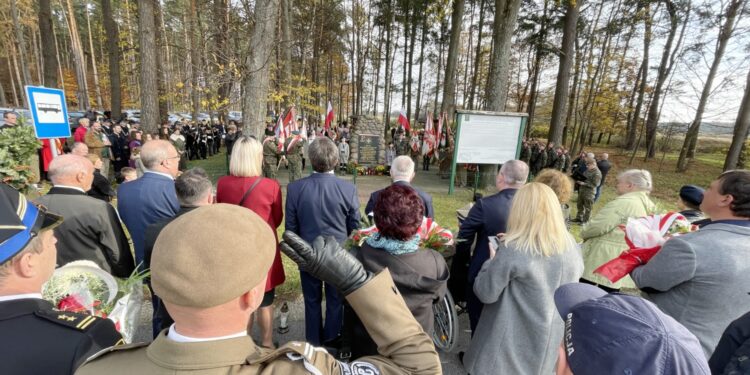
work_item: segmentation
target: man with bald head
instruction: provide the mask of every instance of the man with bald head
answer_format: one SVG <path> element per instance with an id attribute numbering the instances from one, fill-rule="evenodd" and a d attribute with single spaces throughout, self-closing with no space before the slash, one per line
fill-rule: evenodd
<path id="1" fill-rule="evenodd" d="M 89 149 L 87 145 L 85 143 L 81 142 L 75 142 L 71 148 L 71 154 L 80 156 L 85 157 L 89 154 Z"/>
<path id="2" fill-rule="evenodd" d="M 63 216 L 66 220 L 55 229 L 55 235 L 58 239 L 57 265 L 61 266 L 72 261 L 89 260 L 94 262 L 107 272 L 119 277 L 128 277 L 134 269 L 134 263 L 131 255 L 129 243 L 114 208 L 106 202 L 90 197 L 85 192 L 90 190 L 93 179 L 94 166 L 88 159 L 77 155 L 68 154 L 59 156 L 50 163 L 48 175 L 54 186 L 46 195 L 38 199 L 38 203 Z"/>
<path id="3" fill-rule="evenodd" d="M 145 143 L 141 149 L 141 160 L 145 169 L 144 175 L 140 178 L 129 183 L 120 185 L 117 192 L 118 200 L 117 206 L 120 216 L 127 227 L 134 245 L 136 265 L 140 264 L 144 258 L 144 234 L 147 226 L 175 216 L 180 208 L 176 193 L 174 180 L 178 174 L 180 155 L 169 141 L 159 140 L 152 140 Z"/>

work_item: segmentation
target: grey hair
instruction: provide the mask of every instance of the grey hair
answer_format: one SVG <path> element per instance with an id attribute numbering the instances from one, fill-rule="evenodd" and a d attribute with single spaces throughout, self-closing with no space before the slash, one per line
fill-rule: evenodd
<path id="1" fill-rule="evenodd" d="M 631 169 L 623 172 L 618 175 L 617 180 L 631 184 L 641 191 L 646 191 L 650 192 L 653 188 L 652 177 L 650 172 L 644 169 Z"/>
<path id="2" fill-rule="evenodd" d="M 141 161 L 145 168 L 150 170 L 158 166 L 163 161 L 169 158 L 169 150 L 173 147 L 170 142 L 163 140 L 151 140 L 151 141 L 144 143 L 141 149 L 141 155 L 140 153 Z"/>
<path id="3" fill-rule="evenodd" d="M 55 185 L 66 178 L 71 178 L 80 173 L 93 173 L 93 164 L 86 158 L 81 156 L 70 154 L 65 154 L 57 157 L 52 160 L 49 166 L 48 177 L 52 182 Z"/>
<path id="4" fill-rule="evenodd" d="M 586 153 L 586 157 L 591 159 L 595 159 L 595 154 L 590 152 L 588 153 Z"/>
<path id="5" fill-rule="evenodd" d="M 193 206 L 211 192 L 212 188 L 212 184 L 206 172 L 203 168 L 196 167 L 187 170 L 175 179 L 175 188 L 178 200 L 182 206 Z"/>
<path id="6" fill-rule="evenodd" d="M 333 141 L 326 137 L 317 137 L 309 146 L 308 152 L 312 167 L 315 172 L 322 173 L 328 172 L 332 170 L 338 165 L 339 159 L 339 153 L 338 149 Z"/>
<path id="7" fill-rule="evenodd" d="M 415 164 L 410 157 L 405 155 L 402 155 L 395 158 L 392 162 L 390 173 L 392 179 L 411 179 L 413 172 L 414 174 Z"/>
<path id="8" fill-rule="evenodd" d="M 520 160 L 509 160 L 501 166 L 499 173 L 503 176 L 507 184 L 513 186 L 520 186 L 526 183 L 528 179 L 529 172 L 529 168 L 527 164 Z"/>
<path id="9" fill-rule="evenodd" d="M 81 151 L 85 149 L 86 152 L 84 153 L 88 154 L 88 147 L 85 143 L 81 142 L 75 142 L 71 148 L 71 152 L 74 153 L 78 150 L 82 150 Z"/>

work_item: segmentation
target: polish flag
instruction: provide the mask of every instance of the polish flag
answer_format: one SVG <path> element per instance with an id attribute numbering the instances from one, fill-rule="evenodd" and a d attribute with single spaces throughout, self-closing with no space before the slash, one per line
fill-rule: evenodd
<path id="1" fill-rule="evenodd" d="M 402 107 L 398 118 L 398 122 L 406 131 L 410 131 L 410 126 L 409 121 Z"/>
<path id="2" fill-rule="evenodd" d="M 293 104 L 288 110 L 283 120 L 283 125 L 285 128 L 287 137 L 292 131 L 298 130 L 298 125 L 296 121 L 296 112 Z"/>
<path id="3" fill-rule="evenodd" d="M 439 116 L 437 129 L 435 129 L 436 133 L 436 141 L 438 148 L 441 144 L 442 132 L 444 121 L 444 117 L 442 112 Z"/>
<path id="4" fill-rule="evenodd" d="M 275 134 L 278 140 L 279 140 L 279 144 L 278 147 L 279 151 L 283 150 L 283 145 L 287 136 L 287 133 L 285 128 L 283 124 L 283 118 L 281 115 L 278 120 L 277 124 L 275 128 Z"/>
<path id="5" fill-rule="evenodd" d="M 332 122 L 334 118 L 334 111 L 332 105 L 330 101 L 328 101 L 327 107 L 327 111 L 324 126 L 325 131 L 328 131 Z"/>

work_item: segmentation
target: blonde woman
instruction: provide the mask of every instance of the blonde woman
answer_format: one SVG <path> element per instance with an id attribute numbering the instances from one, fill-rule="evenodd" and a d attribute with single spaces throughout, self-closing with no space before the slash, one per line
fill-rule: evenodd
<path id="1" fill-rule="evenodd" d="M 556 195 L 560 203 L 564 218 L 566 223 L 566 227 L 570 229 L 570 207 L 569 202 L 573 192 L 573 183 L 570 177 L 558 170 L 552 169 L 545 169 L 534 178 L 534 182 L 538 182 L 546 185 L 550 187 Z"/>
<path id="2" fill-rule="evenodd" d="M 520 188 L 515 194 L 511 208 L 506 233 L 498 235 L 497 249 L 490 247 L 490 258 L 485 262 L 475 280 L 473 289 L 476 295 L 485 306 L 469 348 L 464 358 L 465 369 L 471 374 L 549 374 L 554 372 L 558 344 L 563 339 L 563 322 L 557 314 L 553 299 L 554 292 L 560 285 L 577 281 L 583 271 L 583 263 L 575 240 L 567 231 L 559 201 L 552 189 L 542 183 L 532 182 Z"/>
<path id="3" fill-rule="evenodd" d="M 226 203 L 239 205 L 248 208 L 265 220 L 276 235 L 276 230 L 283 220 L 282 199 L 281 189 L 277 181 L 262 177 L 262 146 L 260 142 L 250 136 L 239 136 L 233 145 L 229 168 L 231 175 L 220 178 L 217 183 L 216 199 L 218 203 Z M 276 255 L 268 275 L 264 298 L 256 314 L 261 333 L 261 346 L 269 348 L 274 347 L 273 338 L 273 303 L 275 295 L 275 287 L 286 281 L 278 247 Z M 252 256 L 252 247 L 248 247 L 248 256 Z M 253 325 L 251 320 L 249 328 Z"/>

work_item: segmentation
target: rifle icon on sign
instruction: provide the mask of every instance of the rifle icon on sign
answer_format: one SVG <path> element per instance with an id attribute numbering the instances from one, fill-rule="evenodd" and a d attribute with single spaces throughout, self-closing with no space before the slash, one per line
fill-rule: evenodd
<path id="1" fill-rule="evenodd" d="M 42 112 L 53 112 L 58 113 L 56 112 L 61 112 L 61 107 L 59 104 L 49 103 L 38 103 L 37 105 L 37 109 Z"/>

